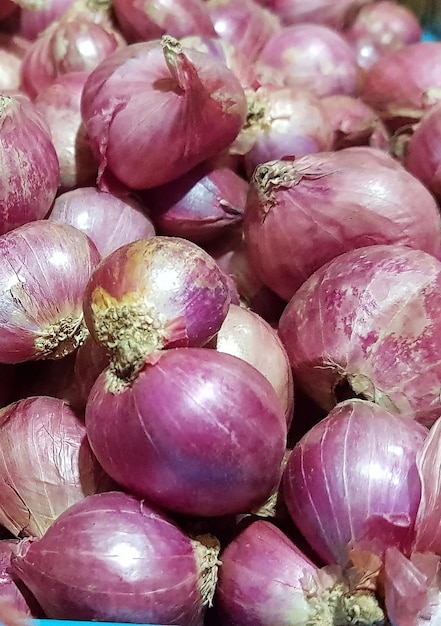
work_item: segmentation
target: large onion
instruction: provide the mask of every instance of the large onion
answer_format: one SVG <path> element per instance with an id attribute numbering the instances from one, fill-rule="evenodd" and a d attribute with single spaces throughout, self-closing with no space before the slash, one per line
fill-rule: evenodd
<path id="1" fill-rule="evenodd" d="M 415 418 L 430 426 L 439 416 L 441 408 L 439 391 L 441 376 L 441 263 L 432 255 L 403 246 L 389 244 L 372 246 L 347 252 L 337 257 L 318 270 L 305 282 L 291 299 L 280 320 L 279 331 L 292 365 L 295 379 L 325 410 L 330 410 L 335 404 L 341 388 L 375 402 L 392 412 Z"/>

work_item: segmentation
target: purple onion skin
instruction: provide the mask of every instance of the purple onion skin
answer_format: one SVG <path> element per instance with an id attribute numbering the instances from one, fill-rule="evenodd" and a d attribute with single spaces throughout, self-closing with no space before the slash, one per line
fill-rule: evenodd
<path id="1" fill-rule="evenodd" d="M 294 380 L 325 410 L 330 411 L 337 402 L 339 385 L 347 384 L 355 394 L 375 402 L 392 412 L 411 417 L 429 426 L 439 417 L 441 409 L 439 390 L 441 378 L 441 262 L 434 257 L 424 252 L 403 246 L 390 244 L 372 246 L 347 252 L 334 259 L 315 272 L 300 288 L 289 302 L 280 320 L 279 333 L 293 368 Z"/>
<path id="2" fill-rule="evenodd" d="M 131 385 L 118 393 L 112 391 L 112 374 L 106 369 L 98 378 L 91 391 L 86 408 L 86 430 L 94 453 L 112 478 L 130 492 L 146 498 L 163 509 L 186 514 L 209 517 L 248 512 L 262 504 L 277 486 L 286 443 L 286 421 L 283 408 L 272 386 L 261 373 L 242 359 L 207 348 L 178 348 L 158 352 L 147 362 Z"/>
<path id="3" fill-rule="evenodd" d="M 19 544 L 19 540 L 11 539 L 0 540 L 0 604 L 5 601 L 12 607 L 26 616 L 31 617 L 43 617 L 37 607 L 28 591 L 10 573 L 11 556 L 14 552 Z"/>
<path id="4" fill-rule="evenodd" d="M 441 105 L 440 103 L 424 114 L 419 123 L 415 126 L 407 146 L 404 162 L 406 168 L 416 177 L 434 194 L 439 202 L 441 198 L 441 144 L 440 140 L 441 134 Z"/>
<path id="5" fill-rule="evenodd" d="M 421 485 L 416 465 L 416 457 L 427 435 L 427 429 L 413 420 L 405 420 L 400 416 L 394 415 L 373 403 L 358 399 L 343 401 L 331 411 L 326 418 L 311 428 L 294 447 L 284 472 L 283 481 L 283 495 L 289 511 L 296 525 L 318 555 L 328 564 L 336 562 L 345 565 L 350 545 L 358 544 L 382 556 L 386 548 L 393 546 L 405 551 L 409 551 L 414 535 L 414 524 L 421 495 Z"/>
<path id="6" fill-rule="evenodd" d="M 148 238 L 155 235 L 155 229 L 150 219 L 144 211 L 141 203 L 133 198 L 127 197 L 122 198 L 106 192 L 101 191 L 95 187 L 80 187 L 61 194 L 55 199 L 48 219 L 54 222 L 71 224 L 86 234 L 94 242 L 103 259 L 121 246 L 139 239 Z"/>
<path id="7" fill-rule="evenodd" d="M 133 496 L 118 492 L 110 492 L 90 497 L 67 510 L 51 527 L 42 539 L 37 541 L 24 540 L 17 556 L 12 559 L 12 571 L 33 593 L 49 619 L 61 619 L 139 623 L 175 624 L 181 626 L 202 626 L 203 613 L 198 585 L 198 568 L 190 539 L 169 520 Z"/>
<path id="8" fill-rule="evenodd" d="M 228 544 L 221 556 L 222 565 L 219 571 L 219 578 L 216 594 L 216 604 L 223 624 L 239 626 L 292 626 L 297 615 L 300 624 L 306 623 L 309 611 L 302 585 L 306 578 L 315 574 L 317 570 L 316 566 L 300 551 L 282 531 L 267 521 L 259 520 L 254 522 Z M 300 621 L 300 615 L 306 617 L 305 621 Z"/>
<path id="9" fill-rule="evenodd" d="M 43 358 L 61 358 L 74 350 L 84 337 L 82 302 L 84 290 L 94 267 L 100 262 L 100 256 L 93 242 L 79 230 L 67 224 L 59 225 L 42 219 L 22 225 L 0 237 L 0 289 L 3 294 L 0 306 L 0 363 L 16 363 Z"/>

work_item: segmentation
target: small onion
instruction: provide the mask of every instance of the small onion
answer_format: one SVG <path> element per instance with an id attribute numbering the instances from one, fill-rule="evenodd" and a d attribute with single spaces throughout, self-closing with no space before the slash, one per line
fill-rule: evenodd
<path id="1" fill-rule="evenodd" d="M 138 200 L 128 197 L 118 197 L 110 193 L 101 191 L 95 187 L 80 187 L 60 194 L 55 200 L 48 218 L 51 222 L 70 224 L 85 233 L 94 243 L 103 258 L 121 246 L 139 239 L 146 239 L 155 235 L 154 226 Z"/>
<path id="2" fill-rule="evenodd" d="M 280 320 L 279 332 L 293 367 L 294 378 L 317 403 L 328 411 L 335 405 L 341 388 L 375 402 L 389 411 L 414 418 L 430 426 L 440 416 L 441 402 L 439 391 L 441 376 L 441 263 L 430 254 L 404 246 L 389 244 L 371 246 L 347 252 L 337 257 L 320 268 L 304 283 L 291 299 Z"/>
<path id="3" fill-rule="evenodd" d="M 177 179 L 166 184 L 149 190 L 142 195 L 150 216 L 159 234 L 180 237 L 199 243 L 209 241 L 242 222 L 248 186 L 245 180 L 227 166 L 203 163 Z"/>
<path id="4" fill-rule="evenodd" d="M 60 170 L 56 151 L 52 142 L 49 129 L 44 118 L 31 102 L 24 96 L 17 94 L 9 96 L 0 95 L 0 158 L 5 178 L 0 190 L 0 203 L 2 208 L 0 226 L 0 235 L 33 220 L 43 219 L 49 211 L 58 187 Z"/>
<path id="5" fill-rule="evenodd" d="M 416 177 L 435 195 L 438 200 L 441 200 L 441 128 L 441 102 L 425 113 L 419 122 L 415 126 L 407 144 L 404 160 L 405 167 Z"/>
<path id="6" fill-rule="evenodd" d="M 323 25 L 303 23 L 283 28 L 280 32 L 272 36 L 261 52 L 257 60 L 260 79 L 263 84 L 276 81 L 288 86 L 308 90 L 320 97 L 337 93 L 348 95 L 357 95 L 360 88 L 360 73 L 354 51 L 339 32 Z"/>
<path id="7" fill-rule="evenodd" d="M 283 495 L 290 514 L 296 525 L 314 550 L 327 563 L 339 563 L 345 567 L 349 549 L 358 544 L 381 557 L 387 547 L 395 546 L 404 551 L 409 551 L 414 537 L 414 525 L 421 494 L 421 485 L 416 464 L 416 455 L 421 448 L 427 434 L 427 429 L 412 420 L 406 420 L 371 402 L 359 399 L 352 399 L 340 403 L 321 421 L 310 429 L 293 448 L 283 475 Z"/>
<path id="8" fill-rule="evenodd" d="M 441 42 L 420 42 L 406 46 L 381 58 L 370 68 L 365 73 L 361 95 L 362 99 L 377 111 L 385 122 L 395 130 L 404 125 L 418 121 L 426 110 L 438 102 L 440 98 L 441 80 Z"/>
<path id="9" fill-rule="evenodd" d="M 302 23 L 313 23 L 324 24 L 330 27 L 338 29 L 342 29 L 350 19 L 352 15 L 358 11 L 360 7 L 372 1 L 373 0 L 334 0 L 331 2 L 328 0 L 310 0 L 306 3 L 305 0 L 260 0 L 261 3 L 279 16 L 283 24 L 288 25 Z"/>
<path id="10" fill-rule="evenodd" d="M 273 386 L 278 396 L 284 410 L 288 425 L 291 423 L 294 403 L 294 392 L 291 368 L 286 352 L 275 330 L 262 318 L 258 314 L 237 305 L 231 304 L 227 315 L 221 327 L 212 342 L 213 347 L 218 351 L 236 356 L 248 362 L 261 372 Z"/>
<path id="11" fill-rule="evenodd" d="M 13 539 L 0 540 L 0 620 L 7 626 L 9 626 L 8 621 L 4 621 L 4 608 L 6 601 L 10 607 L 20 612 L 20 617 L 26 618 L 33 617 L 43 617 L 39 608 L 35 600 L 21 582 L 16 579 L 10 572 L 11 555 L 15 553 L 19 544 L 19 540 Z"/>
<path id="12" fill-rule="evenodd" d="M 56 224 L 47 220 L 39 220 L 19 227 L 0 237 L 0 290 L 2 297 L 0 304 L 0 363 L 15 363 L 44 358 L 60 358 L 72 352 L 83 340 L 87 333 L 83 322 L 82 301 L 85 287 L 94 267 L 98 264 L 100 257 L 92 241 L 76 228 L 66 224 Z"/>
<path id="13" fill-rule="evenodd" d="M 207 10 L 206 3 L 200 0 L 151 0 L 147 3 L 140 0 L 114 0 L 113 5 L 118 26 L 129 43 L 141 42 L 160 38 L 163 35 L 167 34 L 178 39 L 190 35 L 215 36 L 215 30 Z"/>
<path id="14" fill-rule="evenodd" d="M 84 72 L 71 72 L 57 78 L 48 86 L 40 91 L 34 101 L 37 109 L 42 113 L 50 129 L 52 139 L 58 158 L 60 166 L 60 184 L 61 190 L 65 190 L 94 183 L 97 175 L 98 165 L 92 153 L 82 121 L 80 107 L 82 91 L 88 74 Z"/>
<path id="15" fill-rule="evenodd" d="M 178 238 L 157 236 L 149 239 L 143 239 L 121 247 L 105 258 L 92 275 L 86 289 L 84 299 L 84 315 L 92 336 L 111 353 L 115 370 L 123 377 L 129 378 L 151 353 L 158 349 L 179 346 L 200 346 L 210 340 L 219 329 L 227 313 L 230 302 L 230 293 L 227 278 L 213 259 L 197 245 L 187 240 Z"/>
<path id="16" fill-rule="evenodd" d="M 261 280 L 287 302 L 306 279 L 326 262 L 348 250 L 376 244 L 404 244 L 436 255 L 441 247 L 441 222 L 438 207 L 432 195 L 419 181 L 402 167 L 395 167 L 365 160 L 362 154 L 350 148 L 340 151 L 308 155 L 292 161 L 274 161 L 257 166 L 251 181 L 244 216 L 244 231 L 252 266 Z"/>
<path id="17" fill-rule="evenodd" d="M 249 110 L 246 123 L 230 150 L 244 155 L 244 164 L 250 177 L 256 166 L 265 162 L 282 158 L 288 155 L 298 157 L 308 154 L 333 149 L 334 132 L 319 99 L 311 93 L 294 88 L 265 85 L 248 94 Z"/>
<path id="18" fill-rule="evenodd" d="M 278 484 L 286 443 L 286 422 L 284 411 L 273 387 L 259 371 L 242 359 L 207 348 L 177 348 L 155 352 L 146 362 L 131 385 L 122 385 L 109 368 L 97 378 L 89 396 L 86 408 L 86 429 L 91 446 L 98 459 L 110 476 L 125 489 L 147 499 L 165 510 L 197 516 L 217 516 L 250 512 L 265 501 Z"/>
<path id="19" fill-rule="evenodd" d="M 175 179 L 200 163 L 219 154 L 228 147 L 240 131 L 246 115 L 246 102 L 243 89 L 236 77 L 221 61 L 214 60 L 212 56 L 181 46 L 178 41 L 168 36 L 161 39 L 131 45 L 102 62 L 90 75 L 84 89 L 82 101 L 82 115 L 94 152 L 100 163 L 99 182 L 102 188 L 116 183 L 114 179 L 132 189 L 143 189 L 155 187 Z"/>
<path id="20" fill-rule="evenodd" d="M 30 41 L 35 40 L 48 26 L 62 17 L 62 15 L 78 0 L 44 0 L 42 3 L 41 0 L 18 0 L 20 7 L 20 35 Z"/>
<path id="21" fill-rule="evenodd" d="M 403 6 L 392 0 L 381 0 L 376 2 L 372 2 L 362 6 L 348 28 L 344 32 L 345 37 L 353 47 L 357 54 L 358 64 L 365 69 L 371 66 L 381 57 L 403 47 L 420 41 L 423 34 L 423 29 L 415 14 L 409 7 Z"/>
<path id="22" fill-rule="evenodd" d="M 2 495 L 0 509 L 0 523 L 15 535 L 42 536 L 57 517 L 74 503 L 84 499 L 88 495 L 107 488 L 112 484 L 92 454 L 86 435 L 84 423 L 64 401 L 46 396 L 38 396 L 15 402 L 0 411 L 0 487 Z"/>
<path id="23" fill-rule="evenodd" d="M 389 151 L 391 147 L 391 139 L 386 127 L 380 118 L 378 113 L 360 99 L 350 96 L 336 94 L 321 98 L 320 103 L 334 131 L 334 140 L 332 148 L 337 151 L 351 146 L 366 145 L 382 150 Z"/>
<path id="24" fill-rule="evenodd" d="M 201 626 L 203 622 L 204 604 L 211 602 L 207 592 L 216 580 L 217 560 L 215 546 L 206 548 L 201 542 L 191 539 L 171 521 L 135 497 L 117 492 L 93 495 L 70 507 L 39 540 L 23 540 L 16 555 L 12 559 L 11 571 L 33 592 L 48 618 L 130 623 L 175 624 L 179 626 Z"/>
<path id="25" fill-rule="evenodd" d="M 263 47 L 271 37 L 281 29 L 280 22 L 275 14 L 262 7 L 253 0 L 217 0 L 207 0 L 206 6 L 218 36 L 232 43 L 254 63 Z"/>
<path id="26" fill-rule="evenodd" d="M 369 593 L 351 591 L 337 570 L 319 570 L 282 531 L 267 521 L 259 520 L 251 524 L 227 545 L 221 556 L 222 565 L 219 571 L 219 578 L 216 596 L 216 604 L 223 624 L 233 624 L 239 626 L 305 626 L 312 624 L 350 624 L 355 614 L 359 624 L 380 623 L 384 616 L 375 598 Z"/>

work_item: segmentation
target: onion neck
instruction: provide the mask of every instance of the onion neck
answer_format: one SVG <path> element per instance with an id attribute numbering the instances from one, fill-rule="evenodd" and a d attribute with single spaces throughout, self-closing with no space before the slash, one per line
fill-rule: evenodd
<path id="1" fill-rule="evenodd" d="M 365 593 L 351 593 L 346 584 L 342 583 L 337 583 L 331 588 L 321 592 L 314 589 L 314 596 L 310 596 L 309 600 L 311 611 L 308 622 L 308 626 L 371 626 L 376 623 L 380 623 L 384 622 L 385 616 L 376 598 L 373 594 Z"/>
<path id="2" fill-rule="evenodd" d="M 59 359 L 64 357 L 76 350 L 84 341 L 88 335 L 88 331 L 84 323 L 83 315 L 77 317 L 67 316 L 53 323 L 46 326 L 40 333 L 35 340 L 35 349 L 40 358 L 53 359 Z"/>
<path id="3" fill-rule="evenodd" d="M 218 569 L 221 564 L 219 560 L 220 544 L 216 537 L 208 534 L 198 536 L 191 540 L 193 547 L 199 574 L 199 587 L 202 604 L 205 607 L 212 607 L 218 577 Z"/>

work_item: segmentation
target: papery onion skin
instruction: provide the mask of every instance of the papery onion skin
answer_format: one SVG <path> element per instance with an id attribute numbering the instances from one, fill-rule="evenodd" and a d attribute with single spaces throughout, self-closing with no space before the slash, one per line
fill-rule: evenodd
<path id="1" fill-rule="evenodd" d="M 42 114 L 46 120 L 50 129 L 53 143 L 56 150 L 60 167 L 60 190 L 62 191 L 95 183 L 97 175 L 98 165 L 92 153 L 82 120 L 80 108 L 81 96 L 88 73 L 84 72 L 71 72 L 57 78 L 48 86 L 40 91 L 34 101 L 36 107 Z"/>
<path id="2" fill-rule="evenodd" d="M 207 10 L 206 3 L 199 0 L 174 0 L 170 1 L 158 0 L 152 0 L 147 4 L 139 0 L 114 0 L 113 5 L 118 26 L 129 43 L 134 43 L 157 39 L 166 34 L 170 35 L 179 39 L 190 35 L 215 36 L 216 32 Z"/>
<path id="3" fill-rule="evenodd" d="M 315 552 L 328 564 L 336 562 L 344 566 L 351 546 L 358 543 L 381 557 L 387 547 L 395 546 L 404 551 L 409 550 L 413 540 L 415 518 L 421 494 L 421 485 L 416 465 L 416 456 L 427 434 L 427 429 L 413 420 L 404 420 L 373 403 L 358 399 L 351 399 L 340 403 L 321 421 L 310 429 L 293 448 L 283 475 L 283 497 L 292 518 Z"/>
<path id="4" fill-rule="evenodd" d="M 441 91 L 441 42 L 418 42 L 404 47 L 381 58 L 370 68 L 366 71 L 360 96 L 365 102 L 378 111 L 383 120 L 394 130 L 410 123 L 414 123 L 420 119 L 424 112 L 439 101 Z M 404 75 L 407 80 L 401 80 Z"/>
<path id="5" fill-rule="evenodd" d="M 158 236 L 148 239 L 143 239 L 121 247 L 103 260 L 91 277 L 85 291 L 83 308 L 86 322 L 93 337 L 110 351 L 115 369 L 124 377 L 130 377 L 151 353 L 158 349 L 179 346 L 199 346 L 210 340 L 219 329 L 227 313 L 231 298 L 227 277 L 211 257 L 197 245 L 185 239 Z"/>
<path id="6" fill-rule="evenodd" d="M 440 415 L 441 403 L 438 390 L 441 377 L 441 364 L 439 360 L 441 335 L 440 299 L 441 263 L 430 254 L 403 246 L 390 244 L 372 246 L 347 252 L 334 259 L 315 272 L 299 289 L 288 304 L 280 320 L 279 333 L 293 367 L 294 378 L 317 403 L 328 411 L 336 404 L 339 385 L 348 385 L 354 395 L 361 395 L 392 412 L 415 418 L 429 427 Z M 326 309 L 326 323 L 322 316 Z"/>
<path id="7" fill-rule="evenodd" d="M 49 211 L 58 187 L 60 171 L 56 151 L 52 142 L 48 127 L 43 117 L 26 97 L 17 93 L 10 96 L 0 95 L 0 155 L 4 172 L 9 172 L 7 179 L 1 188 L 0 197 L 1 214 L 0 219 L 0 235 L 33 220 L 43 219 Z"/>
<path id="8" fill-rule="evenodd" d="M 257 60 L 259 76 L 262 84 L 266 82 L 285 85 L 310 91 L 318 97 L 339 93 L 347 95 L 357 95 L 360 89 L 361 76 L 354 51 L 338 31 L 322 25 L 305 23 L 286 27 L 272 37 L 262 50 Z"/>
<path id="9" fill-rule="evenodd" d="M 274 387 L 280 400 L 286 416 L 288 427 L 293 417 L 294 399 L 294 391 L 291 367 L 285 350 L 275 330 L 262 318 L 256 313 L 235 304 L 231 304 L 227 315 L 221 327 L 212 342 L 213 347 L 217 350 L 243 359 L 260 371 Z"/>
<path id="10" fill-rule="evenodd" d="M 43 219 L 23 225 L 0 237 L 0 288 L 3 295 L 0 308 L 0 363 L 16 363 L 43 358 L 60 358 L 72 352 L 84 339 L 87 333 L 83 320 L 82 302 L 85 287 L 93 270 L 100 260 L 100 256 L 93 242 L 79 230 L 67 224 L 56 224 Z"/>
<path id="11" fill-rule="evenodd" d="M 207 348 L 177 348 L 157 352 L 148 360 L 129 387 L 118 388 L 111 370 L 104 371 L 94 384 L 86 408 L 86 428 L 92 449 L 111 477 L 124 488 L 167 510 L 192 515 L 209 517 L 248 512 L 262 504 L 278 484 L 286 442 L 286 421 L 283 409 L 274 389 L 261 373 L 242 359 Z"/>
<path id="12" fill-rule="evenodd" d="M 403 244 L 436 255 L 441 247 L 441 223 L 438 207 L 432 195 L 420 182 L 402 167 L 391 167 L 365 161 L 349 148 L 349 155 L 344 150 L 308 155 L 292 161 L 271 161 L 257 167 L 251 180 L 244 216 L 244 232 L 252 266 L 261 280 L 287 302 L 306 279 L 326 262 L 348 250 L 376 244 Z"/>
<path id="13" fill-rule="evenodd" d="M 202 626 L 203 612 L 199 582 L 200 572 L 192 540 L 171 521 L 142 501 L 130 495 L 117 492 L 88 496 L 83 502 L 72 506 L 55 522 L 42 539 L 31 542 L 25 539 L 17 556 L 12 559 L 12 570 L 36 596 L 48 618 L 140 623 L 171 623 L 184 626 Z"/>
<path id="14" fill-rule="evenodd" d="M 0 509 L 0 523 L 14 535 L 41 537 L 60 514 L 74 503 L 83 500 L 86 496 L 108 488 L 112 484 L 92 453 L 86 437 L 84 422 L 64 401 L 46 396 L 36 396 L 15 402 L 0 410 L 0 437 L 2 453 L 0 468 L 0 484 L 2 492 L 2 501 Z"/>
<path id="15" fill-rule="evenodd" d="M 223 623 L 234 624 L 238 626 L 269 626 L 276 623 L 280 626 L 302 625 L 307 624 L 311 611 L 303 586 L 303 580 L 317 573 L 317 567 L 274 525 L 266 521 L 257 520 L 251 524 L 227 545 L 221 556 L 222 561 L 214 605 L 219 611 Z"/>
<path id="16" fill-rule="evenodd" d="M 96 157 L 100 161 L 99 184 L 104 189 L 117 182 L 133 189 L 145 189 L 155 187 L 175 179 L 200 163 L 219 154 L 228 147 L 238 134 L 246 117 L 246 101 L 244 91 L 237 78 L 222 62 L 216 61 L 210 56 L 191 49 L 184 49 L 175 39 L 165 36 L 160 40 L 132 44 L 101 63 L 90 75 L 84 89 L 82 101 L 82 116 Z"/>
<path id="17" fill-rule="evenodd" d="M 177 179 L 159 187 L 146 191 L 142 196 L 158 234 L 185 238 L 197 243 L 203 243 L 223 234 L 242 221 L 248 187 L 247 181 L 227 166 L 203 163 Z"/>
<path id="18" fill-rule="evenodd" d="M 425 113 L 421 119 L 415 126 L 406 147 L 404 162 L 405 167 L 427 187 L 435 196 L 439 201 L 441 197 L 441 152 L 440 145 L 441 123 L 441 102 Z"/>
<path id="19" fill-rule="evenodd" d="M 121 246 L 139 239 L 146 239 L 155 235 L 154 225 L 146 213 L 141 202 L 134 198 L 128 197 L 118 197 L 113 194 L 101 191 L 96 187 L 83 187 L 67 191 L 57 196 L 52 206 L 48 219 L 57 223 L 68 223 L 85 233 L 94 243 L 103 259 Z"/>

